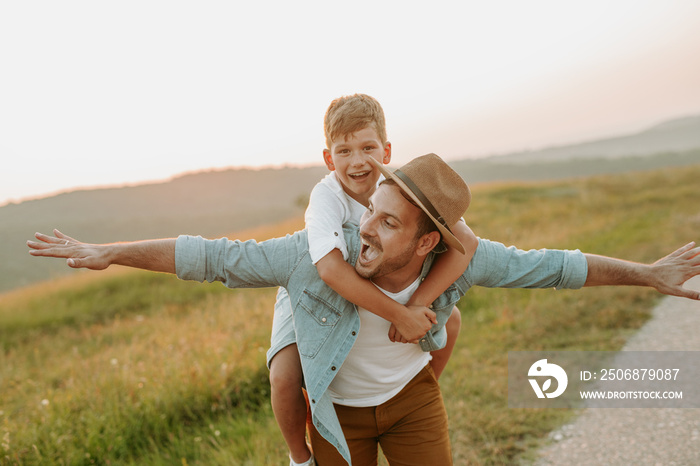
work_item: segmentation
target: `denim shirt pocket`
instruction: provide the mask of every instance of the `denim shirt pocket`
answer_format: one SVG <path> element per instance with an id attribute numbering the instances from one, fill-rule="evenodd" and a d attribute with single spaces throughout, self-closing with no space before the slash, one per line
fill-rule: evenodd
<path id="1" fill-rule="evenodd" d="M 336 324 L 341 317 L 341 313 L 325 300 L 305 289 L 300 298 L 294 317 L 294 323 L 297 334 L 297 344 L 299 352 L 302 356 L 310 358 L 315 357 L 333 330 Z M 304 338 L 300 338 L 301 334 Z"/>

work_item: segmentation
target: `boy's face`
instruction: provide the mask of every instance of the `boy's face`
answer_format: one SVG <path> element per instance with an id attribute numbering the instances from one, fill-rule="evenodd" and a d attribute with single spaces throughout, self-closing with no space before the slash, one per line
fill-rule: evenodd
<path id="1" fill-rule="evenodd" d="M 383 145 L 374 128 L 368 127 L 333 141 L 330 148 L 323 151 L 324 160 L 329 170 L 335 171 L 338 178 L 345 192 L 352 198 L 364 205 L 368 206 L 369 198 L 375 191 L 380 172 L 370 164 L 367 157 L 371 157 L 383 164 L 388 164 L 391 159 L 391 145 L 388 141 Z"/>

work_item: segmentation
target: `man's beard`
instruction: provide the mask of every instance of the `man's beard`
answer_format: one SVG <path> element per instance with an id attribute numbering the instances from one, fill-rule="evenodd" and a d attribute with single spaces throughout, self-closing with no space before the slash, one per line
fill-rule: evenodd
<path id="1" fill-rule="evenodd" d="M 365 269 L 356 269 L 356 271 L 362 278 L 369 279 L 379 278 L 394 272 L 404 267 L 412 260 L 418 240 L 414 238 L 399 255 L 387 260 L 382 260 L 382 262 L 374 268 L 369 270 Z M 374 241 L 369 241 L 371 245 L 383 253 L 383 248 Z"/>

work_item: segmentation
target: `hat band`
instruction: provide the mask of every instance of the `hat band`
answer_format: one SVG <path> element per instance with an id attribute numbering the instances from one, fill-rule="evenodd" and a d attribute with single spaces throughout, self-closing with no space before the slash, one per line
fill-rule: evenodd
<path id="1" fill-rule="evenodd" d="M 423 205 L 426 209 L 434 218 L 438 222 L 449 231 L 451 232 L 451 230 L 445 221 L 432 204 L 413 181 L 405 174 L 400 169 L 396 169 L 393 174 L 406 184 L 406 185 L 413 193 Z"/>

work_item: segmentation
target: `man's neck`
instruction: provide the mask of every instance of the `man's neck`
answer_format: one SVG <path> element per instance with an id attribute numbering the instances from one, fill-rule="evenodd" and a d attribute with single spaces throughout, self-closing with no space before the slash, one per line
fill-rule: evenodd
<path id="1" fill-rule="evenodd" d="M 406 266 L 401 269 L 384 276 L 372 278 L 371 281 L 377 286 L 390 293 L 397 293 L 402 291 L 414 282 L 419 276 L 422 269 L 422 262 L 419 267 L 412 267 Z"/>

